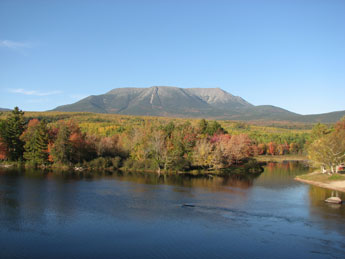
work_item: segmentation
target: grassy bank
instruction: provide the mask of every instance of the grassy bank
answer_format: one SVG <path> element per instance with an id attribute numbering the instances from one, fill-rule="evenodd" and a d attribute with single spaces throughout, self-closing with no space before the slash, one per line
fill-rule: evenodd
<path id="1" fill-rule="evenodd" d="M 321 173 L 318 171 L 312 173 L 298 176 L 295 179 L 295 180 L 306 183 L 324 188 L 338 191 L 345 192 L 345 175 L 343 174 L 336 174 L 330 175 Z"/>

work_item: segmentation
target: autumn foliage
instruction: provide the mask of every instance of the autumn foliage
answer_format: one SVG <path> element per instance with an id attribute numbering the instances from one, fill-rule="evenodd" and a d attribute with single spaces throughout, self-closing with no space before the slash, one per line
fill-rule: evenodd
<path id="1" fill-rule="evenodd" d="M 0 144 L 0 160 L 22 160 L 36 164 L 55 165 L 59 164 L 94 168 L 99 167 L 120 167 L 130 169 L 169 170 L 177 171 L 195 169 L 218 170 L 226 169 L 234 165 L 243 165 L 256 155 L 274 155 L 297 154 L 302 153 L 309 136 L 304 133 L 294 133 L 289 131 L 279 132 L 269 132 L 273 129 L 258 130 L 254 126 L 244 123 L 222 122 L 216 121 L 145 117 L 76 113 L 47 113 L 31 114 L 27 119 L 19 109 L 4 120 L 0 120 L 1 125 Z M 320 125 L 315 134 L 328 130 Z M 335 128 L 343 128 L 344 124 L 338 123 Z"/>
<path id="2" fill-rule="evenodd" d="M 7 159 L 7 147 L 3 140 L 0 137 L 0 160 L 4 160 Z"/>
<path id="3" fill-rule="evenodd" d="M 308 155 L 310 159 L 320 165 L 322 168 L 327 170 L 332 173 L 337 173 L 339 168 L 342 163 L 345 163 L 345 119 L 344 119 L 336 123 L 333 131 L 322 131 L 321 134 L 317 134 L 317 136 L 312 143 L 308 146 Z M 320 128 L 320 126 L 317 127 Z"/>

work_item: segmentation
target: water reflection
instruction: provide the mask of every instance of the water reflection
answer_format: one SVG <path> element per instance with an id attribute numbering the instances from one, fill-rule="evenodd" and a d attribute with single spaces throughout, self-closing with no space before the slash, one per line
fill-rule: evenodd
<path id="1" fill-rule="evenodd" d="M 300 163 L 269 163 L 260 176 L 235 174 L 226 176 L 163 175 L 135 173 L 99 173 L 79 175 L 32 170 L 22 171 L 0 169 L 0 240 L 7 240 L 0 242 L 0 257 L 14 257 L 18 256 L 41 257 L 48 252 L 58 257 L 78 254 L 82 257 L 139 257 L 152 257 L 209 258 L 215 255 L 225 258 L 230 256 L 243 257 L 244 253 L 249 257 L 285 257 L 294 246 L 293 255 L 297 257 L 323 257 L 327 254 L 336 257 L 343 254 L 341 248 L 345 248 L 345 205 L 334 206 L 324 203 L 325 199 L 332 195 L 331 191 L 294 181 L 293 177 L 311 170 Z M 194 208 L 182 208 L 183 203 L 195 204 Z M 345 199 L 344 194 L 339 194 L 340 198 Z M 253 250 L 247 250 L 248 244 Z M 138 248 L 142 253 L 137 254 Z"/>
<path id="2" fill-rule="evenodd" d="M 322 223 L 327 230 L 332 231 L 337 231 L 341 233 L 345 236 L 345 204 L 335 204 L 325 203 L 324 200 L 332 196 L 336 196 L 340 197 L 344 202 L 345 198 L 345 193 L 330 190 L 313 186 L 310 186 L 309 191 L 310 204 L 309 202 L 310 217 L 314 220 Z"/>
<path id="3" fill-rule="evenodd" d="M 296 186 L 296 182 L 290 180 L 298 175 L 305 174 L 312 171 L 313 169 L 306 167 L 308 166 L 301 162 L 287 162 L 279 163 L 269 162 L 265 167 L 264 172 L 255 183 L 258 187 L 258 185 L 276 189 L 287 188 Z"/>

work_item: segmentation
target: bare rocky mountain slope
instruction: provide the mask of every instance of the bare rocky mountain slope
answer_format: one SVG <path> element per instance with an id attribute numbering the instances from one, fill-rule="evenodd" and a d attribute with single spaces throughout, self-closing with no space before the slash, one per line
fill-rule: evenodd
<path id="1" fill-rule="evenodd" d="M 171 117 L 200 117 L 220 119 L 243 120 L 267 120 L 288 121 L 311 122 L 318 122 L 331 123 L 336 121 L 345 116 L 345 111 L 336 112 L 316 115 L 302 115 L 294 113 L 278 107 L 267 105 L 255 106 L 249 103 L 242 98 L 231 94 L 219 88 L 184 88 L 161 86 L 155 86 L 147 88 L 117 88 L 101 95 L 92 95 L 72 104 L 60 106 L 54 109 L 56 111 L 79 111 L 102 113 L 112 113 L 132 115 L 166 116 Z"/>

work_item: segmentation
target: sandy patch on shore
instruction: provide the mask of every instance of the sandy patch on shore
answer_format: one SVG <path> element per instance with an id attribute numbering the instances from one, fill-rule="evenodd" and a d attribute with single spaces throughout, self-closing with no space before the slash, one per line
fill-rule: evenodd
<path id="1" fill-rule="evenodd" d="M 294 178 L 296 179 L 295 180 L 313 185 L 324 188 L 338 191 L 345 192 L 345 181 L 341 180 L 339 181 L 335 181 L 319 182 L 321 181 L 303 179 L 298 176 Z M 310 174 L 307 175 L 310 176 L 323 175 L 318 172 L 314 172 Z"/>

